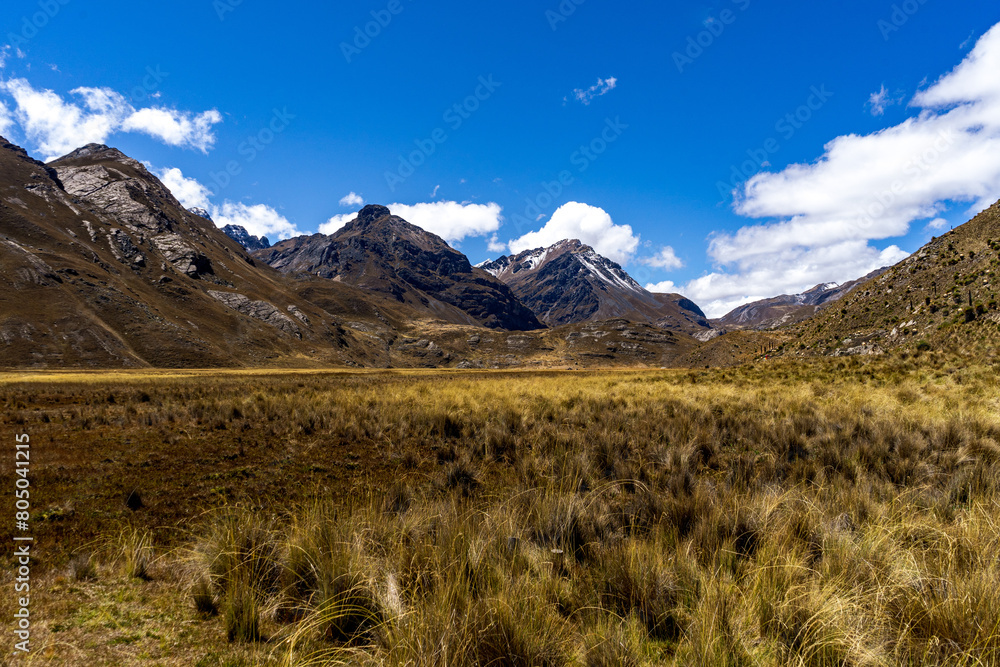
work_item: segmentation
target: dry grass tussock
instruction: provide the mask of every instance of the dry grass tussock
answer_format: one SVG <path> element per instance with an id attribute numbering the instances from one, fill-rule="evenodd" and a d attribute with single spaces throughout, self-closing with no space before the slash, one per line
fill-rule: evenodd
<path id="1" fill-rule="evenodd" d="M 287 438 L 376 448 L 396 463 L 396 475 L 372 479 L 349 494 L 317 493 L 288 505 L 275 498 L 228 502 L 192 520 L 177 552 L 152 554 L 145 533 L 124 533 L 121 563 L 137 578 L 144 562 L 177 562 L 191 614 L 211 624 L 244 664 L 305 665 L 884 665 L 1000 665 L 1000 418 L 995 370 L 896 358 L 877 362 L 825 361 L 723 371 L 586 373 L 495 376 L 307 379 L 286 393 L 234 389 L 237 385 L 155 385 L 134 389 L 153 395 L 127 418 L 142 422 L 251 424 Z"/>

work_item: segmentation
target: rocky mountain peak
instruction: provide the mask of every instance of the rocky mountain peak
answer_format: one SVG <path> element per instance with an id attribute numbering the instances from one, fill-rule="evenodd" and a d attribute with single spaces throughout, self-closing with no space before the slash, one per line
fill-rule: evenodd
<path id="1" fill-rule="evenodd" d="M 87 158 L 92 161 L 114 161 L 123 163 L 134 167 L 142 165 L 134 159 L 129 157 L 116 148 L 101 144 L 92 143 L 75 150 L 57 160 L 61 162 L 67 162 Z"/>
<path id="2" fill-rule="evenodd" d="M 198 207 L 193 207 L 188 209 L 190 213 L 214 222 L 212 218 L 210 213 L 206 209 Z"/>
<path id="3" fill-rule="evenodd" d="M 387 207 L 380 205 L 367 205 L 358 213 L 357 224 L 363 225 L 367 226 L 376 221 L 391 215 L 390 211 Z"/>
<path id="4" fill-rule="evenodd" d="M 250 234 L 243 226 L 237 225 L 227 225 L 221 229 L 226 235 L 240 243 L 244 248 L 250 252 L 265 250 L 271 247 L 269 239 L 265 236 L 258 237 Z M 195 208 L 190 211 L 195 214 Z"/>
<path id="5" fill-rule="evenodd" d="M 543 323 L 553 326 L 618 318 L 653 324 L 659 327 L 694 334 L 709 330 L 708 322 L 698 307 L 680 295 L 653 295 L 643 288 L 617 263 L 603 256 L 579 239 L 565 239 L 546 248 L 538 248 L 482 263 L 479 267 L 509 285 L 519 299 L 529 307 Z"/>

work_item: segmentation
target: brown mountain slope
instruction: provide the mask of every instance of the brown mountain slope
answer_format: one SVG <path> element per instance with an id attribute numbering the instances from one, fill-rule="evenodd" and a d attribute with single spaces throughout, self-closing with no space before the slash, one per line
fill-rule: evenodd
<path id="1" fill-rule="evenodd" d="M 695 304 L 680 295 L 656 295 L 645 290 L 618 264 L 600 255 L 592 248 L 576 240 L 564 240 L 550 247 L 524 251 L 514 256 L 504 256 L 479 266 L 510 286 L 517 297 L 535 313 L 541 321 L 551 326 L 621 318 L 637 322 L 655 323 L 664 328 L 694 334 L 710 330 L 707 318 Z"/>
<path id="2" fill-rule="evenodd" d="M 816 317 L 785 330 L 799 337 L 799 343 L 785 348 L 801 354 L 864 354 L 877 353 L 899 347 L 936 347 L 951 341 L 961 344 L 972 340 L 991 339 L 997 337 L 1000 318 L 997 302 L 1000 294 L 1000 205 L 999 201 L 967 223 L 930 242 L 920 250 L 882 275 L 855 288 L 850 295 Z"/>
<path id="3" fill-rule="evenodd" d="M 120 366 L 199 367 L 262 364 L 281 357 L 327 350 L 332 359 L 353 340 L 331 314 L 299 297 L 283 277 L 254 259 L 207 220 L 189 213 L 141 164 L 106 146 L 90 145 L 46 166 L 32 159 L 21 149 L 2 139 L 0 151 L 0 366 Z"/>
<path id="4" fill-rule="evenodd" d="M 520 302 L 506 285 L 484 271 L 473 267 L 464 255 L 448 246 L 444 240 L 393 215 L 384 206 L 368 205 L 360 212 L 357 218 L 332 235 L 319 234 L 291 239 L 254 254 L 257 258 L 286 274 L 308 274 L 392 296 L 397 302 L 422 311 L 425 316 L 456 324 L 470 324 L 510 330 L 532 330 L 544 327 L 527 308 Z"/>

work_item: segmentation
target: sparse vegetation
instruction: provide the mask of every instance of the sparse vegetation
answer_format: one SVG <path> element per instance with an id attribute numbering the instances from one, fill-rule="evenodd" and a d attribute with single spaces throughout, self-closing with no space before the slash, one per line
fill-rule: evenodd
<path id="1" fill-rule="evenodd" d="M 11 377 L 0 390 L 6 421 L 55 447 L 38 455 L 39 546 L 51 554 L 39 641 L 46 663 L 77 664 L 79 645 L 93 664 L 632 665 L 676 664 L 845 665 L 983 665 L 1000 663 L 1000 468 L 996 364 L 968 367 L 934 347 L 912 357 L 775 362 L 726 370 L 569 373 L 205 375 L 66 378 L 26 383 Z M 64 467 L 85 448 L 113 440 L 122 448 L 101 450 L 113 483 L 104 488 Z M 85 561 L 71 553 L 89 544 L 106 545 Z M 74 510 L 44 521 L 41 513 L 58 503 Z M 134 489 L 143 502 L 133 510 L 126 501 Z M 129 468 L 147 461 L 141 475 L 128 477 Z"/>

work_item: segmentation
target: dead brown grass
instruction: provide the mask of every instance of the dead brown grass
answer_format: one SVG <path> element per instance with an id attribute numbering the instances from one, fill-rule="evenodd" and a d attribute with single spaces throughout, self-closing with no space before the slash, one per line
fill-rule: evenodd
<path id="1" fill-rule="evenodd" d="M 826 360 L 703 372 L 225 376 L 11 384 L 0 390 L 8 428 L 32 432 L 40 504 L 35 520 L 41 545 L 53 554 L 39 640 L 57 663 L 91 651 L 96 664 L 260 664 L 505 665 L 617 664 L 984 665 L 1000 663 L 1000 560 L 1000 424 L 994 368 L 893 356 L 876 362 Z M 154 462 L 104 496 L 88 499 L 101 485 L 67 472 L 67 466 L 93 465 L 94 442 L 133 441 L 111 454 Z M 171 620 L 152 614 L 141 625 L 161 639 L 134 638 L 124 626 L 88 623 L 66 608 L 113 607 L 112 615 L 139 614 L 153 598 L 198 629 L 181 637 Z M 118 545 L 95 549 L 96 579 L 72 577 L 71 554 L 98 544 Z M 134 512 L 123 505 L 127 489 L 139 488 L 144 507 Z M 144 591 L 147 603 L 114 591 Z"/>

